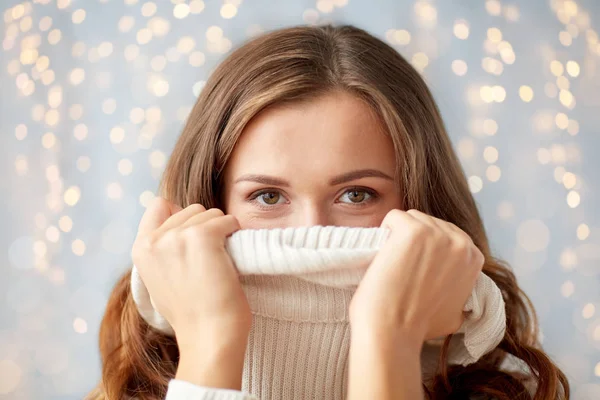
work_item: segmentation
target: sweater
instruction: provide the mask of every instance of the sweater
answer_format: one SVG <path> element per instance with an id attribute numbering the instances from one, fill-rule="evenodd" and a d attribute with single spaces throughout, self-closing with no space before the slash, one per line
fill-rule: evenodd
<path id="1" fill-rule="evenodd" d="M 167 400 L 201 400 L 338 399 L 346 398 L 350 330 L 348 309 L 351 298 L 370 263 L 389 235 L 389 230 L 382 228 L 367 228 L 328 226 L 314 226 L 270 229 L 240 230 L 227 238 L 226 247 L 239 273 L 241 283 L 253 314 L 253 318 L 245 356 L 241 391 L 207 388 L 174 379 L 170 381 Z M 449 364 L 469 365 L 496 347 L 503 338 L 506 326 L 504 302 L 500 290 L 490 278 L 481 273 L 464 308 L 465 321 L 450 343 Z M 134 265 L 131 277 L 132 295 L 141 315 L 149 325 L 168 335 L 175 334 L 169 324 L 154 308 L 150 297 Z M 434 372 L 442 339 L 429 341 L 424 344 L 421 357 L 424 379 Z"/>

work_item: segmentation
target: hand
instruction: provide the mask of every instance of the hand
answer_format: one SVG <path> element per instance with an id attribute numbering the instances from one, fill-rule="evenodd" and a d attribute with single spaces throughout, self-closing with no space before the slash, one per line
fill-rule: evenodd
<path id="1" fill-rule="evenodd" d="M 158 196 L 148 208 L 142 217 L 131 254 L 134 262 L 156 308 L 173 327 L 179 344 L 186 342 L 195 347 L 201 338 L 225 340 L 232 335 L 248 334 L 251 322 L 251 312 L 232 261 L 225 248 L 226 237 L 240 228 L 238 221 L 232 215 L 225 215 L 218 209 L 205 209 L 201 204 L 192 204 L 184 209 Z"/>
<path id="2" fill-rule="evenodd" d="M 456 332 L 463 322 L 463 309 L 484 263 L 484 256 L 466 233 L 453 224 L 428 215 L 416 210 L 403 211 L 394 209 L 387 214 L 381 225 L 391 230 L 389 238 L 375 257 L 359 285 L 350 304 L 350 319 L 353 330 L 375 329 L 377 335 L 401 335 L 411 343 L 419 343 Z"/>

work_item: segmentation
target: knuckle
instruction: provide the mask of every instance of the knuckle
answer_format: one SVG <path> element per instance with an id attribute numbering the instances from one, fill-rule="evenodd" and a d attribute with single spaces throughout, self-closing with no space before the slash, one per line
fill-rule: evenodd
<path id="1" fill-rule="evenodd" d="M 204 243 L 208 241 L 212 237 L 210 230 L 206 225 L 202 224 L 193 225 L 188 227 L 182 231 L 182 234 L 187 241 L 191 241 L 195 243 Z"/>
<path id="2" fill-rule="evenodd" d="M 190 205 L 186 208 L 188 209 L 195 213 L 199 213 L 205 211 L 205 207 L 198 203 L 194 203 Z"/>
<path id="3" fill-rule="evenodd" d="M 210 208 L 210 209 L 206 211 L 209 212 L 215 216 L 224 216 L 224 215 L 223 211 L 217 208 Z"/>

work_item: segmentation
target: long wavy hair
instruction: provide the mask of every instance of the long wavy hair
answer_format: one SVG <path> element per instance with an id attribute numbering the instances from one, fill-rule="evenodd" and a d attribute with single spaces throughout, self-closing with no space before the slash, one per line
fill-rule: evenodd
<path id="1" fill-rule="evenodd" d="M 249 40 L 235 49 L 212 73 L 197 100 L 173 149 L 159 186 L 160 195 L 184 208 L 193 203 L 200 203 L 207 207 L 220 207 L 222 172 L 246 124 L 265 107 L 286 102 L 309 101 L 334 90 L 343 90 L 365 101 L 378 115 L 392 140 L 397 160 L 397 174 L 402 192 L 404 209 L 416 209 L 455 224 L 467 233 L 485 256 L 484 272 L 500 287 L 506 305 L 507 325 L 503 340 L 494 350 L 475 363 L 466 367 L 449 365 L 447 361 L 449 338 L 444 342 L 433 378 L 423 382 L 426 394 L 432 399 L 494 398 L 507 400 L 524 399 L 569 399 L 569 384 L 564 374 L 543 351 L 538 340 L 538 322 L 531 302 L 517 284 L 514 274 L 506 263 L 492 256 L 483 223 L 433 97 L 421 75 L 393 48 L 365 31 L 353 26 L 295 26 L 268 32 Z M 179 355 L 176 341 L 152 328 L 139 316 L 130 291 L 130 270 L 126 270 L 112 291 L 101 326 L 99 340 L 102 363 L 102 378 L 88 398 L 118 400 L 130 398 L 157 400 L 164 398 L 169 380 L 175 376 Z M 526 366 L 518 372 L 505 369 L 502 364 L 508 356 Z"/>

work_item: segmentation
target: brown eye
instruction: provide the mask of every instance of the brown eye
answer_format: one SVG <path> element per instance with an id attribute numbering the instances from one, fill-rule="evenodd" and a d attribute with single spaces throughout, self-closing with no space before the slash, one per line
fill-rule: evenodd
<path id="1" fill-rule="evenodd" d="M 354 188 L 346 191 L 340 198 L 340 201 L 347 204 L 361 205 L 365 205 L 369 203 L 377 197 L 376 193 L 370 190 L 358 188 Z"/>
<path id="2" fill-rule="evenodd" d="M 266 204 L 270 205 L 273 205 L 277 204 L 280 198 L 280 194 L 276 192 L 265 192 L 267 193 L 263 193 L 259 196 Z"/>
<path id="3" fill-rule="evenodd" d="M 363 191 L 353 190 L 348 192 L 348 198 L 351 202 L 358 203 L 362 202 L 365 198 L 365 194 L 367 194 Z"/>

